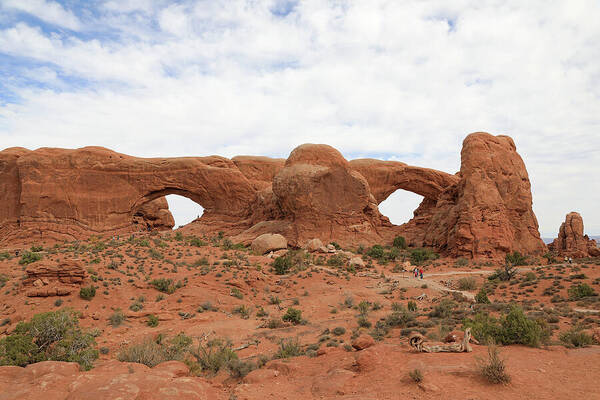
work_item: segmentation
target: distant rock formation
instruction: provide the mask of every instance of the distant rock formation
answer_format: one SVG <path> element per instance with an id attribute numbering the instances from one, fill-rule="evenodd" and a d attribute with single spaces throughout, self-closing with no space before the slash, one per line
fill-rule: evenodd
<path id="1" fill-rule="evenodd" d="M 579 213 L 575 212 L 571 212 L 566 215 L 565 222 L 562 223 L 559 230 L 558 237 L 547 247 L 552 251 L 561 256 L 566 256 L 578 258 L 593 256 L 594 257 L 600 256 L 600 251 L 595 240 L 590 239 L 587 235 L 584 235 L 584 230 L 583 219 Z"/>
<path id="2" fill-rule="evenodd" d="M 400 162 L 363 159 L 348 161 L 335 149 L 327 145 L 305 144 L 294 149 L 287 160 L 242 155 L 229 159 L 220 156 L 146 159 L 132 157 L 98 147 L 89 147 L 73 150 L 43 148 L 33 151 L 13 147 L 0 152 L 0 199 L 5 205 L 0 211 L 0 244 L 80 239 L 95 234 L 123 234 L 146 230 L 169 229 L 174 225 L 164 197 L 169 194 L 185 195 L 205 208 L 202 217 L 184 228 L 185 233 L 214 234 L 221 231 L 234 241 L 248 244 L 264 233 L 283 235 L 291 246 L 301 247 L 309 240 L 317 238 L 324 243 L 335 241 L 344 247 L 391 242 L 396 235 L 404 235 L 410 245 L 433 247 L 447 255 L 477 257 L 501 257 L 507 252 L 516 250 L 527 254 L 544 252 L 546 248 L 539 236 L 537 221 L 533 212 L 530 184 L 525 166 L 511 138 L 481 133 L 468 135 L 463 144 L 461 170 L 456 174 L 408 165 Z M 411 221 L 396 227 L 379 212 L 378 205 L 399 188 L 424 196 Z"/>

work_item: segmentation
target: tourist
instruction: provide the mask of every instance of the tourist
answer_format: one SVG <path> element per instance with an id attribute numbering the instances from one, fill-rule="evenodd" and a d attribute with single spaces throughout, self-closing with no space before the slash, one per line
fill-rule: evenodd
<path id="1" fill-rule="evenodd" d="M 419 270 L 420 275 L 420 279 L 423 279 L 423 270 L 421 267 Z"/>
<path id="2" fill-rule="evenodd" d="M 571 264 L 572 264 L 572 259 L 570 256 L 568 259 L 568 263 Z"/>

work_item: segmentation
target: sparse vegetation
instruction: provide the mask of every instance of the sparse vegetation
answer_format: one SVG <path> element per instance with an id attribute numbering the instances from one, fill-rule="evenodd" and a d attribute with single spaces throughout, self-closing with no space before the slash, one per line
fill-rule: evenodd
<path id="1" fill-rule="evenodd" d="M 82 299 L 86 300 L 90 300 L 95 297 L 96 293 L 96 288 L 92 285 L 88 287 L 82 287 L 80 290 L 79 295 Z"/>
<path id="2" fill-rule="evenodd" d="M 410 379 L 416 383 L 418 383 L 422 381 L 423 379 L 423 375 L 420 369 L 414 369 L 410 371 L 409 370 L 409 375 Z"/>
<path id="3" fill-rule="evenodd" d="M 82 368 L 87 370 L 92 368 L 93 363 L 98 357 L 98 352 L 95 341 L 92 335 L 81 330 L 77 315 L 71 309 L 35 314 L 29 322 L 20 322 L 12 333 L 0 340 L 0 365 L 9 365 L 22 366 L 46 360 L 76 362 L 80 364 Z"/>
<path id="4" fill-rule="evenodd" d="M 192 343 L 192 339 L 181 333 L 167 341 L 160 335 L 155 339 L 147 339 L 130 346 L 118 353 L 117 358 L 119 361 L 140 363 L 152 367 L 166 361 L 177 360 L 181 361 L 189 350 Z"/>

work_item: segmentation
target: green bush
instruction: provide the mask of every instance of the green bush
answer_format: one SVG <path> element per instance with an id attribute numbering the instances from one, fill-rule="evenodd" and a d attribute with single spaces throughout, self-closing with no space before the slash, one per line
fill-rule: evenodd
<path id="1" fill-rule="evenodd" d="M 293 323 L 295 325 L 300 324 L 302 321 L 302 314 L 301 310 L 290 307 L 289 309 L 288 307 L 286 314 L 282 315 L 282 320 L 285 321 Z"/>
<path id="2" fill-rule="evenodd" d="M 503 315 L 498 319 L 487 314 L 481 313 L 476 314 L 473 319 L 466 319 L 463 324 L 465 328 L 471 326 L 473 336 L 482 342 L 487 344 L 491 339 L 496 343 L 505 345 L 514 344 L 522 344 L 533 347 L 537 347 L 548 342 L 550 336 L 550 332 L 545 321 L 532 319 L 526 316 L 521 308 L 517 306 L 512 306 L 507 314 Z"/>
<path id="3" fill-rule="evenodd" d="M 27 251 L 22 254 L 21 259 L 19 262 L 20 265 L 27 265 L 41 260 L 43 256 L 37 253 Z"/>
<path id="4" fill-rule="evenodd" d="M 282 359 L 299 356 L 302 354 L 302 351 L 298 341 L 290 339 L 288 340 L 282 340 L 279 345 L 279 348 L 277 352 L 274 356 L 275 359 Z"/>
<path id="5" fill-rule="evenodd" d="M 513 253 L 507 253 L 505 257 L 505 262 L 514 266 L 522 266 L 527 264 L 527 260 L 526 257 L 519 253 L 518 251 L 514 251 Z"/>
<path id="6" fill-rule="evenodd" d="M 439 254 L 435 253 L 433 250 L 426 248 L 417 248 L 419 249 L 414 249 L 410 251 L 410 257 L 413 264 L 418 265 L 430 260 L 434 260 L 439 258 Z"/>
<path id="7" fill-rule="evenodd" d="M 372 258 L 376 259 L 380 259 L 384 257 L 385 252 L 384 248 L 380 245 L 374 245 L 367 251 L 367 255 Z"/>
<path id="8" fill-rule="evenodd" d="M 229 367 L 239 359 L 233 349 L 230 341 L 222 339 L 215 339 L 208 342 L 206 345 L 200 344 L 197 349 L 191 352 L 201 369 L 215 374 L 222 369 Z"/>
<path id="9" fill-rule="evenodd" d="M 594 340 L 592 336 L 583 331 L 578 327 L 573 327 L 572 329 L 561 334 L 559 338 L 563 343 L 566 347 L 573 348 L 586 347 L 594 344 Z"/>
<path id="10" fill-rule="evenodd" d="M 334 255 L 333 255 L 327 259 L 327 265 L 337 267 L 342 266 L 346 263 L 347 259 L 341 254 L 336 254 Z"/>
<path id="11" fill-rule="evenodd" d="M 84 299 L 85 300 L 91 300 L 96 294 L 96 288 L 92 285 L 88 287 L 82 287 L 80 290 L 79 294 L 80 298 Z"/>
<path id="12" fill-rule="evenodd" d="M 42 361 L 61 361 L 76 362 L 80 364 L 82 368 L 89 370 L 94 362 L 98 357 L 98 351 L 95 347 L 96 343 L 92 335 L 84 332 L 80 329 L 77 315 L 71 309 L 35 314 L 29 322 L 20 322 L 10 335 L 0 340 L 0 365 L 10 365 L 23 366 Z"/>
<path id="13" fill-rule="evenodd" d="M 569 298 L 573 300 L 577 300 L 583 298 L 593 296 L 595 295 L 595 293 L 591 287 L 587 284 L 584 283 L 580 284 L 571 286 L 568 290 Z"/>
<path id="14" fill-rule="evenodd" d="M 155 279 L 150 282 L 151 285 L 157 290 L 164 293 L 171 294 L 175 292 L 176 288 L 174 284 L 172 279 L 160 278 L 159 279 Z"/>
<path id="15" fill-rule="evenodd" d="M 175 360 L 182 361 L 189 350 L 192 343 L 192 339 L 182 333 L 180 333 L 168 341 L 163 340 L 163 338 L 160 334 L 156 339 L 146 339 L 141 342 L 131 345 L 117 354 L 117 360 L 124 362 L 133 362 L 146 365 L 151 368 L 163 362 Z"/>
<path id="16" fill-rule="evenodd" d="M 346 329 L 344 327 L 338 326 L 340 327 L 335 327 L 332 331 L 333 334 L 337 336 L 340 336 L 346 333 Z"/>
<path id="17" fill-rule="evenodd" d="M 414 300 L 410 300 L 409 302 L 408 300 L 407 306 L 408 310 L 412 312 L 416 312 L 418 307 L 417 308 L 417 304 Z"/>
<path id="18" fill-rule="evenodd" d="M 482 287 L 476 295 L 475 298 L 476 303 L 481 304 L 489 304 L 491 303 L 487 295 L 487 291 L 483 288 Z"/>
<path id="19" fill-rule="evenodd" d="M 394 247 L 401 249 L 406 249 L 407 246 L 405 238 L 402 236 L 396 236 L 393 241 L 393 247 Z"/>
<path id="20" fill-rule="evenodd" d="M 284 256 L 280 256 L 275 259 L 273 265 L 274 270 L 277 275 L 284 275 L 288 273 L 292 267 L 292 262 L 291 258 L 286 255 Z"/>
<path id="21" fill-rule="evenodd" d="M 155 327 L 159 325 L 159 320 L 157 316 L 152 314 L 151 314 L 149 315 L 148 316 L 147 325 L 150 327 Z"/>
<path id="22" fill-rule="evenodd" d="M 202 247 L 207 245 L 207 243 L 199 238 L 195 237 L 193 237 L 190 241 L 190 245 L 198 247 Z"/>

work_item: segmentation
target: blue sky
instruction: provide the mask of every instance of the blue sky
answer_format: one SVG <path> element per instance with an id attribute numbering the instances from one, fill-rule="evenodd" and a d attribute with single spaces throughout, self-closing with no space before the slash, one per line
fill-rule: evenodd
<path id="1" fill-rule="evenodd" d="M 459 170 L 461 141 L 470 132 L 481 131 L 512 136 L 527 166 L 532 183 L 535 209 L 543 236 L 554 236 L 566 213 L 576 210 L 583 215 L 587 233 L 600 235 L 600 45 L 600 4 L 596 1 L 415 1 L 165 0 L 0 0 L 0 147 L 77 147 L 99 145 L 137 156 L 225 155 L 252 154 L 286 157 L 295 146 L 305 142 L 328 143 L 350 158 L 369 157 L 392 159 L 451 172 Z M 420 197 L 399 190 L 380 208 L 397 223 L 408 221 Z M 186 203 L 172 204 L 178 223 L 186 222 L 183 214 L 197 216 L 198 209 Z"/>

